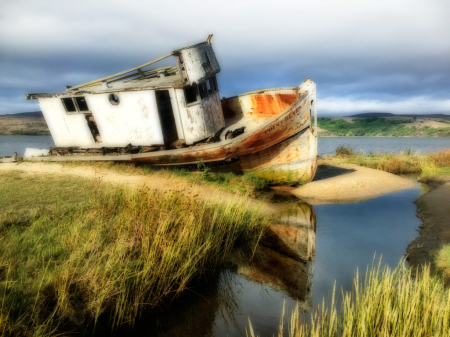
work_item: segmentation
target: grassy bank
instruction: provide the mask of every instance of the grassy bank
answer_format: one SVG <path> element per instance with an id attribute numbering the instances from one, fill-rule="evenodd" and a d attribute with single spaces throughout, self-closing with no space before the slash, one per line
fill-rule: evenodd
<path id="1" fill-rule="evenodd" d="M 403 152 L 396 154 L 391 153 L 387 154 L 372 153 L 368 155 L 357 154 L 353 149 L 343 146 L 337 147 L 335 157 L 324 156 L 321 162 L 328 163 L 333 163 L 337 164 L 348 163 L 380 170 L 395 174 L 405 174 L 412 173 L 419 174 L 423 177 L 428 176 L 433 176 L 445 174 L 450 174 L 450 149 L 442 150 L 434 153 L 422 154 L 415 154 L 410 151 Z"/>
<path id="2" fill-rule="evenodd" d="M 80 204 L 85 202 L 90 198 L 92 187 L 92 182 L 82 179 L 77 179 L 58 176 L 48 176 L 38 175 L 32 177 L 21 171 L 11 171 L 10 173 L 0 173 L 0 219 L 5 219 L 6 217 L 11 221 L 22 222 L 28 220 L 42 208 L 66 207 Z"/>
<path id="3" fill-rule="evenodd" d="M 61 162 L 60 165 L 71 167 L 91 167 L 97 170 L 108 172 L 113 172 L 128 175 L 156 176 L 167 178 L 179 178 L 191 184 L 210 186 L 226 191 L 243 195 L 255 196 L 268 188 L 268 183 L 264 180 L 254 176 L 249 173 L 241 174 L 233 172 L 213 172 L 201 162 L 197 164 L 197 170 L 192 171 L 182 168 L 162 168 L 146 165 L 137 165 L 133 163 L 97 162 Z M 54 163 L 47 163 L 51 165 Z"/>
<path id="4" fill-rule="evenodd" d="M 355 118 L 350 121 L 342 119 L 320 118 L 318 120 L 318 126 L 325 131 L 321 132 L 320 136 L 383 136 L 400 137 L 404 136 L 415 137 L 450 137 L 450 127 L 445 127 L 446 121 L 439 121 L 444 127 L 432 127 L 428 125 L 422 126 L 408 126 L 409 123 L 413 123 L 414 119 L 402 120 L 389 119 L 376 117 L 370 117 L 366 118 Z"/>
<path id="5" fill-rule="evenodd" d="M 217 205 L 210 202 L 200 202 L 193 196 L 173 192 L 159 193 L 143 189 L 130 191 L 80 179 L 66 177 L 67 188 L 60 186 L 58 180 L 54 181 L 55 195 L 51 198 L 30 187 L 36 179 L 20 172 L 12 189 L 7 183 L 15 173 L 0 174 L 0 196 L 7 191 L 17 202 L 6 205 L 3 198 L 0 206 L 14 209 L 20 202 L 19 196 L 14 194 L 28 191 L 33 211 L 26 217 L 18 217 L 12 213 L 2 216 L 0 223 L 1 238 L 0 247 L 0 291 L 2 303 L 0 311 L 0 331 L 6 335 L 33 335 L 37 336 L 54 335 L 63 331 L 80 332 L 87 328 L 92 330 L 99 319 L 112 328 L 125 324 L 133 325 L 144 308 L 162 305 L 186 289 L 195 280 L 210 275 L 229 259 L 232 251 L 240 246 L 248 250 L 250 255 L 255 248 L 263 232 L 266 219 L 231 201 L 225 205 Z M 81 193 L 73 193 L 73 184 L 84 186 Z M 73 194 L 58 194 L 67 190 Z"/>
<path id="6" fill-rule="evenodd" d="M 289 326 L 287 328 L 289 336 L 294 337 L 308 336 L 312 337 L 335 336 L 345 337 L 376 336 L 390 337 L 411 336 L 417 337 L 440 336 L 450 336 L 450 289 L 444 287 L 443 281 L 438 277 L 430 275 L 428 267 L 425 268 L 423 273 L 411 275 L 411 271 L 402 263 L 393 271 L 388 268 L 375 267 L 368 271 L 363 281 L 357 275 L 354 281 L 353 291 L 344 293 L 338 298 L 342 309 L 338 311 L 334 295 L 330 306 L 322 304 L 308 322 L 301 315 L 298 308 L 292 313 Z M 279 336 L 283 335 L 283 323 L 279 329 Z M 250 335 L 255 336 L 250 322 Z"/>

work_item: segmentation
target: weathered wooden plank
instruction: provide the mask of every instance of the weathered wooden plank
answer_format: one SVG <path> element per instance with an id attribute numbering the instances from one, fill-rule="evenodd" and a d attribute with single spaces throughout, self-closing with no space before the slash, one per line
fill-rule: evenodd
<path id="1" fill-rule="evenodd" d="M 173 55 L 171 54 L 173 53 L 166 55 L 157 59 L 139 66 L 132 68 L 128 70 L 117 73 L 109 76 L 84 83 L 79 85 L 73 86 L 74 87 L 69 90 L 76 90 L 83 87 L 96 83 L 105 81 L 112 78 L 128 73 L 147 66 L 160 61 Z"/>

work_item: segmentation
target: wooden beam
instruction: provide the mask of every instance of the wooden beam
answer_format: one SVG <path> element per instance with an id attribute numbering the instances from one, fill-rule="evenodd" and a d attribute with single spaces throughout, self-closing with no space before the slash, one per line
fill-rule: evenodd
<path id="1" fill-rule="evenodd" d="M 138 73 L 134 73 L 136 74 L 133 74 L 117 78 L 113 79 L 107 82 L 110 83 L 118 81 L 129 78 L 140 75 Z M 147 74 L 153 72 L 155 72 L 159 70 L 168 69 L 172 67 L 170 66 L 165 66 L 167 67 L 163 67 L 149 70 L 143 72 L 144 75 L 147 75 L 144 77 L 148 78 Z M 100 83 L 102 82 L 97 82 Z"/>
<path id="2" fill-rule="evenodd" d="M 169 54 L 150 62 L 144 64 L 122 72 L 118 73 L 102 78 L 98 79 L 78 85 L 74 86 L 69 90 L 76 90 L 83 87 L 89 86 L 95 84 L 99 82 L 102 82 L 107 80 L 130 72 L 135 71 L 139 69 L 162 60 L 171 56 L 173 54 Z"/>

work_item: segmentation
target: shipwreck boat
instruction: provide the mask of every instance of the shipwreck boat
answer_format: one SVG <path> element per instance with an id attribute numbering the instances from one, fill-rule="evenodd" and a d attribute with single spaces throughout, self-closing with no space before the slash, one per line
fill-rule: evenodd
<path id="1" fill-rule="evenodd" d="M 28 150 L 25 156 L 32 160 L 47 161 L 108 161 L 137 162 L 161 166 L 189 166 L 202 162 L 213 170 L 249 172 L 274 184 L 305 184 L 313 179 L 317 165 L 317 133 L 316 84 L 308 78 L 300 86 L 260 90 L 228 98 L 220 98 L 216 75 L 221 71 L 209 38 L 205 42 L 179 49 L 154 61 L 110 76 L 67 88 L 64 92 L 52 94 L 28 94 L 26 99 L 37 99 L 56 146 L 47 152 Z M 175 65 L 148 70 L 149 66 L 169 57 L 175 58 Z"/>

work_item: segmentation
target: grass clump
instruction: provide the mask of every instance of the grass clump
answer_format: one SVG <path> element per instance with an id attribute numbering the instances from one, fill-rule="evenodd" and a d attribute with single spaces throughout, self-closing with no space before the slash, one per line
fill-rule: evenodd
<path id="1" fill-rule="evenodd" d="M 50 335 L 64 331 L 86 331 L 87 327 L 94 328 L 99 319 L 111 328 L 135 323 L 144 309 L 161 305 L 184 291 L 194 281 L 212 274 L 228 261 L 233 250 L 239 247 L 254 251 L 265 227 L 266 219 L 242 205 L 232 202 L 222 205 L 199 201 L 193 196 L 172 192 L 153 192 L 144 188 L 137 190 L 126 190 L 97 183 L 90 187 L 91 194 L 86 202 L 75 207 L 66 206 L 40 209 L 36 216 L 19 225 L 0 222 L 0 293 L 2 297 L 0 332 L 7 335 Z"/>
<path id="2" fill-rule="evenodd" d="M 450 244 L 447 244 L 442 247 L 441 247 L 436 256 L 435 261 L 437 268 L 443 273 L 446 278 L 450 278 Z"/>
<path id="3" fill-rule="evenodd" d="M 355 151 L 351 148 L 344 145 L 340 145 L 342 146 L 337 147 L 335 151 L 335 156 L 338 157 L 352 157 L 356 155 Z"/>
<path id="4" fill-rule="evenodd" d="M 446 289 L 441 278 L 430 275 L 429 266 L 425 267 L 422 273 L 417 272 L 413 275 L 403 262 L 393 271 L 387 267 L 380 268 L 380 264 L 367 271 L 363 282 L 357 272 L 352 292 L 342 292 L 341 310 L 338 311 L 334 293 L 331 305 L 327 307 L 324 303 L 317 310 L 308 322 L 300 315 L 298 305 L 290 317 L 289 336 L 296 337 L 308 336 L 312 337 L 327 336 L 331 337 L 384 336 L 388 337 L 412 336 L 416 337 L 435 336 L 450 336 L 450 289 Z M 283 332 L 283 319 L 279 329 Z"/>

